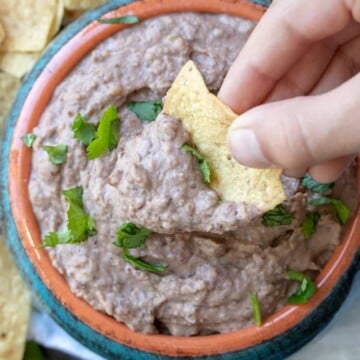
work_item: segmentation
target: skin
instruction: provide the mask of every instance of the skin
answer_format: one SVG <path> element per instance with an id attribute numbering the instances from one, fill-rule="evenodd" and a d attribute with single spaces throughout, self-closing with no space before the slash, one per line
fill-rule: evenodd
<path id="1" fill-rule="evenodd" d="M 329 182 L 338 178 L 349 163 L 360 150 L 360 0 L 275 0 L 259 23 L 229 71 L 217 96 L 240 115 L 229 129 L 228 138 L 229 147 L 235 159 L 246 166 L 260 168 L 283 168 L 286 175 L 298 177 L 308 171 L 318 182 Z"/>

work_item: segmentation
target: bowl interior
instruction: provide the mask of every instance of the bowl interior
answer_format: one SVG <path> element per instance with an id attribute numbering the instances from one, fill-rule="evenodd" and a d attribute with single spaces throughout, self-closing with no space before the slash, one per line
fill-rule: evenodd
<path id="1" fill-rule="evenodd" d="M 22 144 L 20 137 L 33 129 L 50 99 L 55 88 L 79 61 L 100 42 L 126 26 L 127 25 L 100 25 L 96 22 L 92 22 L 68 41 L 46 64 L 30 90 L 18 117 L 11 144 L 9 166 L 9 191 L 12 211 L 20 239 L 28 257 L 45 285 L 66 309 L 94 330 L 117 342 L 145 351 L 172 356 L 197 356 L 207 354 L 218 354 L 246 348 L 272 338 L 291 328 L 313 311 L 329 294 L 344 272 L 348 269 L 359 246 L 360 227 L 357 213 L 355 218 L 348 227 L 343 241 L 317 279 L 319 291 L 307 304 L 300 306 L 287 306 L 269 318 L 262 327 L 253 326 L 226 334 L 195 337 L 180 337 L 161 335 L 145 335 L 133 332 L 110 317 L 93 309 L 90 305 L 73 294 L 65 280 L 52 265 L 47 252 L 39 247 L 41 240 L 39 228 L 31 207 L 27 186 L 31 168 L 31 151 Z M 132 13 L 143 19 L 162 14 L 189 11 L 195 12 L 224 13 L 255 20 L 259 19 L 264 12 L 263 8 L 246 1 L 214 0 L 193 1 L 189 0 L 169 0 L 165 1 L 151 0 L 144 0 L 125 5 L 107 14 L 112 17 Z"/>

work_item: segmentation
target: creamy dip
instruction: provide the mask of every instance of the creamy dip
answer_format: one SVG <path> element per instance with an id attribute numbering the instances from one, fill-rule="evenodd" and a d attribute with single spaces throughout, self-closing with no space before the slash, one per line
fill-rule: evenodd
<path id="1" fill-rule="evenodd" d="M 211 91 L 218 91 L 226 72 L 244 43 L 253 26 L 251 22 L 231 16 L 190 13 L 157 17 L 118 33 L 95 48 L 66 78 L 55 91 L 34 132 L 37 137 L 33 147 L 32 170 L 29 186 L 31 202 L 43 236 L 52 231 L 63 230 L 66 226 L 67 204 L 62 195 L 62 190 L 81 185 L 84 191 L 84 210 L 95 220 L 97 235 L 80 244 L 59 246 L 48 249 L 52 263 L 67 281 L 73 293 L 84 299 L 95 308 L 123 322 L 133 330 L 149 333 L 158 332 L 185 336 L 227 332 L 252 324 L 253 310 L 249 298 L 252 293 L 257 293 L 263 318 L 280 309 L 297 286 L 285 275 L 289 269 L 304 272 L 313 277 L 327 261 L 339 242 L 342 229 L 332 211 L 323 212 L 317 226 L 317 233 L 305 241 L 300 225 L 306 214 L 308 193 L 299 189 L 299 181 L 285 178 L 283 182 L 289 198 L 283 205 L 294 214 L 293 224 L 270 227 L 262 225 L 260 211 L 247 205 L 221 202 L 217 194 L 203 183 L 198 164 L 192 155 L 181 150 L 181 145 L 191 141 L 191 137 L 178 120 L 162 114 L 153 122 L 143 125 L 125 105 L 130 100 L 154 100 L 163 98 L 181 67 L 189 59 L 195 60 Z M 87 160 L 84 146 L 75 140 L 71 128 L 75 115 L 81 113 L 96 123 L 109 103 L 118 107 L 121 120 L 121 138 L 117 149 L 91 161 Z M 138 270 L 123 261 L 120 248 L 113 245 L 118 227 L 126 221 L 153 230 L 143 247 L 129 252 L 151 263 L 167 264 L 166 270 L 160 274 Z M 68 144 L 69 150 L 66 163 L 58 166 L 52 164 L 42 145 Z M 354 171 L 350 168 L 342 182 L 354 190 Z"/>

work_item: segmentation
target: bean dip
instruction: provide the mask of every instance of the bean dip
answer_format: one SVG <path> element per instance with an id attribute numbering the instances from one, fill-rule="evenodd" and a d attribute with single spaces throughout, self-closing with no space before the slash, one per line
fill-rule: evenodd
<path id="1" fill-rule="evenodd" d="M 161 113 L 154 122 L 142 123 L 126 105 L 129 101 L 152 100 L 163 98 L 182 66 L 189 59 L 194 60 L 203 75 L 210 90 L 216 93 L 226 73 L 253 27 L 253 22 L 230 16 L 184 13 L 153 18 L 120 32 L 106 40 L 89 53 L 56 89 L 34 132 L 37 137 L 33 146 L 32 170 L 29 188 L 31 202 L 43 236 L 50 232 L 66 229 L 66 213 L 68 205 L 62 194 L 63 190 L 79 186 L 83 188 L 84 209 L 95 221 L 97 234 L 78 244 L 62 245 L 47 249 L 54 267 L 64 276 L 74 294 L 84 299 L 96 309 L 113 317 L 135 331 L 186 336 L 229 332 L 253 324 L 253 309 L 249 294 L 256 294 L 264 318 L 283 307 L 298 285 L 286 275 L 289 270 L 303 272 L 313 279 L 325 264 L 340 241 L 342 229 L 334 211 L 328 206 L 321 207 L 315 233 L 306 239 L 301 225 L 312 206 L 307 204 L 311 195 L 298 181 L 284 177 L 283 182 L 288 198 L 282 206 L 295 217 L 289 225 L 264 226 L 259 210 L 248 205 L 222 202 L 215 191 L 203 182 L 198 163 L 191 154 L 180 149 L 184 143 L 191 143 L 191 137 L 178 120 Z M 75 116 L 81 112 L 95 125 L 109 103 L 117 107 L 121 121 L 119 143 L 116 149 L 94 160 L 87 160 L 85 147 L 75 139 L 71 128 Z M 153 264 L 166 264 L 165 272 L 157 273 L 141 270 L 124 261 L 121 248 L 113 245 L 119 225 L 127 222 L 152 230 L 143 247 L 129 250 L 131 255 Z M 352 195 L 355 187 L 354 168 L 350 168 L 330 193 L 340 197 L 347 192 L 346 204 L 353 209 Z M 68 150 L 66 164 L 52 165 L 42 145 L 67 144 Z"/>

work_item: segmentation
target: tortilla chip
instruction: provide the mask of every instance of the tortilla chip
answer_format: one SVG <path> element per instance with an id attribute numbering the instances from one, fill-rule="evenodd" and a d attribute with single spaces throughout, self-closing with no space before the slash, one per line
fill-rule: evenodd
<path id="1" fill-rule="evenodd" d="M 15 96 L 20 83 L 18 79 L 12 76 L 5 73 L 0 72 L 0 130 L 3 123 L 11 106 Z"/>
<path id="2" fill-rule="evenodd" d="M 188 61 L 178 75 L 167 94 L 164 105 L 164 113 L 181 120 L 183 124 L 192 136 L 192 140 L 209 164 L 211 171 L 211 181 L 210 185 L 219 195 L 223 201 L 244 202 L 256 206 L 263 211 L 270 210 L 287 198 L 280 179 L 281 169 L 262 170 L 249 168 L 241 165 L 232 158 L 226 144 L 226 139 L 228 128 L 237 116 L 229 107 L 224 104 L 214 95 L 209 92 L 199 71 L 192 61 Z"/>
<path id="3" fill-rule="evenodd" d="M 0 23 L 0 46 L 4 40 L 6 35 L 5 32 L 3 25 Z"/>
<path id="4" fill-rule="evenodd" d="M 48 41 L 50 41 L 58 32 L 61 26 L 63 20 L 64 14 L 64 0 L 58 0 L 56 1 L 57 5 L 55 15 L 52 22 L 48 38 Z"/>
<path id="5" fill-rule="evenodd" d="M 64 4 L 66 9 L 71 10 L 82 10 L 94 8 L 103 4 L 107 1 L 105 0 L 64 0 Z"/>
<path id="6" fill-rule="evenodd" d="M 43 50 L 47 43 L 52 23 L 57 11 L 57 4 L 56 0 L 39 1 L 37 0 L 18 0 L 14 1 L 4 0 L 0 0 L 0 21 L 3 25 L 5 29 L 6 35 L 5 41 L 0 46 L 0 51 L 28 51 L 33 52 Z"/>
<path id="7" fill-rule="evenodd" d="M 17 77 L 17 78 L 21 78 L 25 74 L 30 71 L 33 66 L 37 60 L 40 56 L 41 52 L 0 52 L 0 69 L 7 73 Z"/>
<path id="8" fill-rule="evenodd" d="M 6 247 L 4 239 L 0 237 L 0 280 L 1 284 L 0 289 L 0 359 L 15 360 L 21 360 L 23 356 L 30 311 L 30 295 L 28 290 L 22 280 L 13 261 L 11 256 Z"/>

